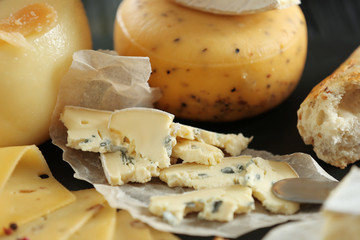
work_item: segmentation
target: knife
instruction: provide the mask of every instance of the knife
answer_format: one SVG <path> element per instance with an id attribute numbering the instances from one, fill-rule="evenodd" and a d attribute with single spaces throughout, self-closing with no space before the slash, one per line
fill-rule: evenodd
<path id="1" fill-rule="evenodd" d="M 310 178 L 287 178 L 289 179 L 284 179 L 274 183 L 272 187 L 272 191 L 274 195 L 282 199 L 297 202 L 302 203 L 322 204 L 328 196 L 331 191 L 337 186 L 338 182 L 334 181 L 323 181 L 317 180 Z"/>

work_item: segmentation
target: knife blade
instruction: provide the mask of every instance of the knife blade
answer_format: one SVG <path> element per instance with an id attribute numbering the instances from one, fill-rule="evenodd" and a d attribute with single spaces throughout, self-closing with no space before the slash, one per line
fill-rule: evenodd
<path id="1" fill-rule="evenodd" d="M 338 182 L 334 181 L 323 181 L 317 180 L 310 178 L 291 178 L 287 179 L 284 179 L 274 183 L 272 187 L 272 191 L 274 195 L 282 199 L 297 202 L 302 203 L 322 204 L 328 196 L 331 191 L 337 186 Z"/>

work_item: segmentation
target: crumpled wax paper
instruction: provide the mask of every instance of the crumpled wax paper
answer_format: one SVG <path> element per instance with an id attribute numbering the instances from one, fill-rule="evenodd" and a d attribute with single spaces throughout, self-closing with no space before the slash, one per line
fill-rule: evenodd
<path id="1" fill-rule="evenodd" d="M 185 192 L 191 190 L 186 188 L 170 188 L 155 177 L 151 182 L 144 184 L 128 184 L 121 186 L 110 186 L 107 182 L 97 153 L 84 152 L 66 147 L 67 130 L 59 119 L 60 113 L 65 105 L 77 106 L 105 110 L 113 110 L 136 106 L 151 107 L 153 102 L 160 97 L 159 90 L 150 88 L 147 82 L 151 72 L 149 58 L 127 57 L 122 57 L 107 53 L 89 50 L 74 53 L 74 60 L 68 73 L 61 82 L 56 108 L 54 112 L 50 129 L 50 134 L 54 144 L 63 149 L 63 159 L 71 165 L 75 172 L 75 177 L 86 181 L 94 185 L 97 190 L 102 193 L 112 207 L 126 209 L 135 217 L 159 230 L 189 235 L 202 236 L 220 236 L 234 238 L 259 228 L 270 226 L 290 220 L 314 219 L 318 217 L 319 207 L 312 205 L 303 205 L 298 213 L 289 216 L 277 214 L 272 214 L 263 208 L 260 203 L 256 202 L 256 210 L 248 214 L 237 215 L 233 221 L 224 223 L 220 222 L 214 222 L 198 219 L 195 214 L 187 217 L 178 225 L 173 226 L 165 222 L 160 218 L 151 214 L 147 208 L 151 196 Z M 322 169 L 311 156 L 301 153 L 282 156 L 275 156 L 267 152 L 248 149 L 241 154 L 256 156 L 275 160 L 286 161 L 293 167 L 300 177 L 312 177 L 318 179 L 328 179 L 335 180 Z"/>

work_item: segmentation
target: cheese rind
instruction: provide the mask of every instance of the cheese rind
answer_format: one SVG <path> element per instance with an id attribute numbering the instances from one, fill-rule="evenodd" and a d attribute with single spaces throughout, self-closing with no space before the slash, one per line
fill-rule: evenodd
<path id="1" fill-rule="evenodd" d="M 221 162 L 224 156 L 223 152 L 218 148 L 208 144 L 201 142 L 190 140 L 179 140 L 178 138 L 177 143 L 172 150 L 172 157 L 183 159 L 183 163 L 195 163 L 207 165 L 215 165 Z"/>
<path id="2" fill-rule="evenodd" d="M 293 202 L 280 199 L 273 194 L 271 188 L 273 183 L 286 178 L 297 178 L 298 176 L 296 172 L 292 169 L 288 163 L 284 162 L 273 161 L 265 160 L 258 157 L 253 159 L 248 165 L 246 169 L 245 181 L 245 185 L 251 187 L 253 191 L 253 195 L 260 201 L 265 208 L 274 213 L 289 214 L 293 214 L 298 211 L 300 207 L 298 203 Z"/>
<path id="3" fill-rule="evenodd" d="M 300 0 L 206 0 L 208 1 L 200 0 L 172 0 L 178 3 L 185 6 L 203 11 L 217 14 L 236 15 L 250 14 L 262 12 L 271 10 L 276 9 L 281 9 L 289 7 L 295 5 L 300 4 Z"/>
<path id="4" fill-rule="evenodd" d="M 50 235 L 52 240 L 66 239 L 80 228 L 96 213 L 103 207 L 102 205 L 105 201 L 103 197 L 93 189 L 75 191 L 76 201 L 43 217 L 41 217 L 20 227 L 10 235 L 4 236 L 3 235 L 2 240 L 24 239 L 22 238 L 26 237 L 29 239 L 44 240 L 48 240 Z"/>
<path id="5" fill-rule="evenodd" d="M 230 221 L 234 219 L 234 214 L 247 213 L 254 209 L 254 200 L 251 195 L 252 192 L 250 188 L 239 185 L 237 185 L 227 187 L 207 189 L 179 194 L 163 196 L 155 196 L 150 199 L 149 211 L 158 216 L 162 216 L 164 220 L 172 224 L 179 224 L 187 214 L 193 212 L 199 212 L 198 217 L 206 220 L 215 221 Z"/>
<path id="6" fill-rule="evenodd" d="M 1 163 L 0 174 L 0 228 L 8 228 L 10 223 L 15 223 L 19 226 L 40 217 L 68 204 L 75 201 L 75 196 L 55 179 L 51 173 L 44 158 L 39 149 L 35 145 L 25 146 L 0 148 L 0 159 Z M 4 231 L 0 231 L 1 236 Z"/>

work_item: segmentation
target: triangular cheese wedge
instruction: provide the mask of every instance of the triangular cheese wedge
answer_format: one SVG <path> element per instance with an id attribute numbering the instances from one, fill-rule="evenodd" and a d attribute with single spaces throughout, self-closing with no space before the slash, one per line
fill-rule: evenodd
<path id="1" fill-rule="evenodd" d="M 41 152 L 35 145 L 30 146 L 24 146 L 0 148 L 0 226 L 0 235 L 4 234 L 2 230 L 8 228 L 12 222 L 19 226 L 34 219 L 49 213 L 74 201 L 76 197 L 63 186 L 53 177 Z"/>
<path id="2" fill-rule="evenodd" d="M 91 218 L 87 223 L 71 236 L 68 240 L 87 240 L 92 239 L 107 240 L 111 240 L 113 237 L 115 229 L 116 217 L 116 209 L 112 208 L 106 203 L 104 206 L 104 208 Z"/>
<path id="3" fill-rule="evenodd" d="M 2 236 L 1 240 L 25 239 L 38 240 L 65 240 L 84 225 L 93 215 L 103 208 L 103 204 L 105 201 L 102 195 L 97 192 L 93 189 L 83 190 L 74 192 L 76 197 L 76 201 L 66 206 L 43 217 L 38 218 L 35 220 L 17 228 L 11 235 Z M 33 205 L 29 201 L 28 205 Z"/>

